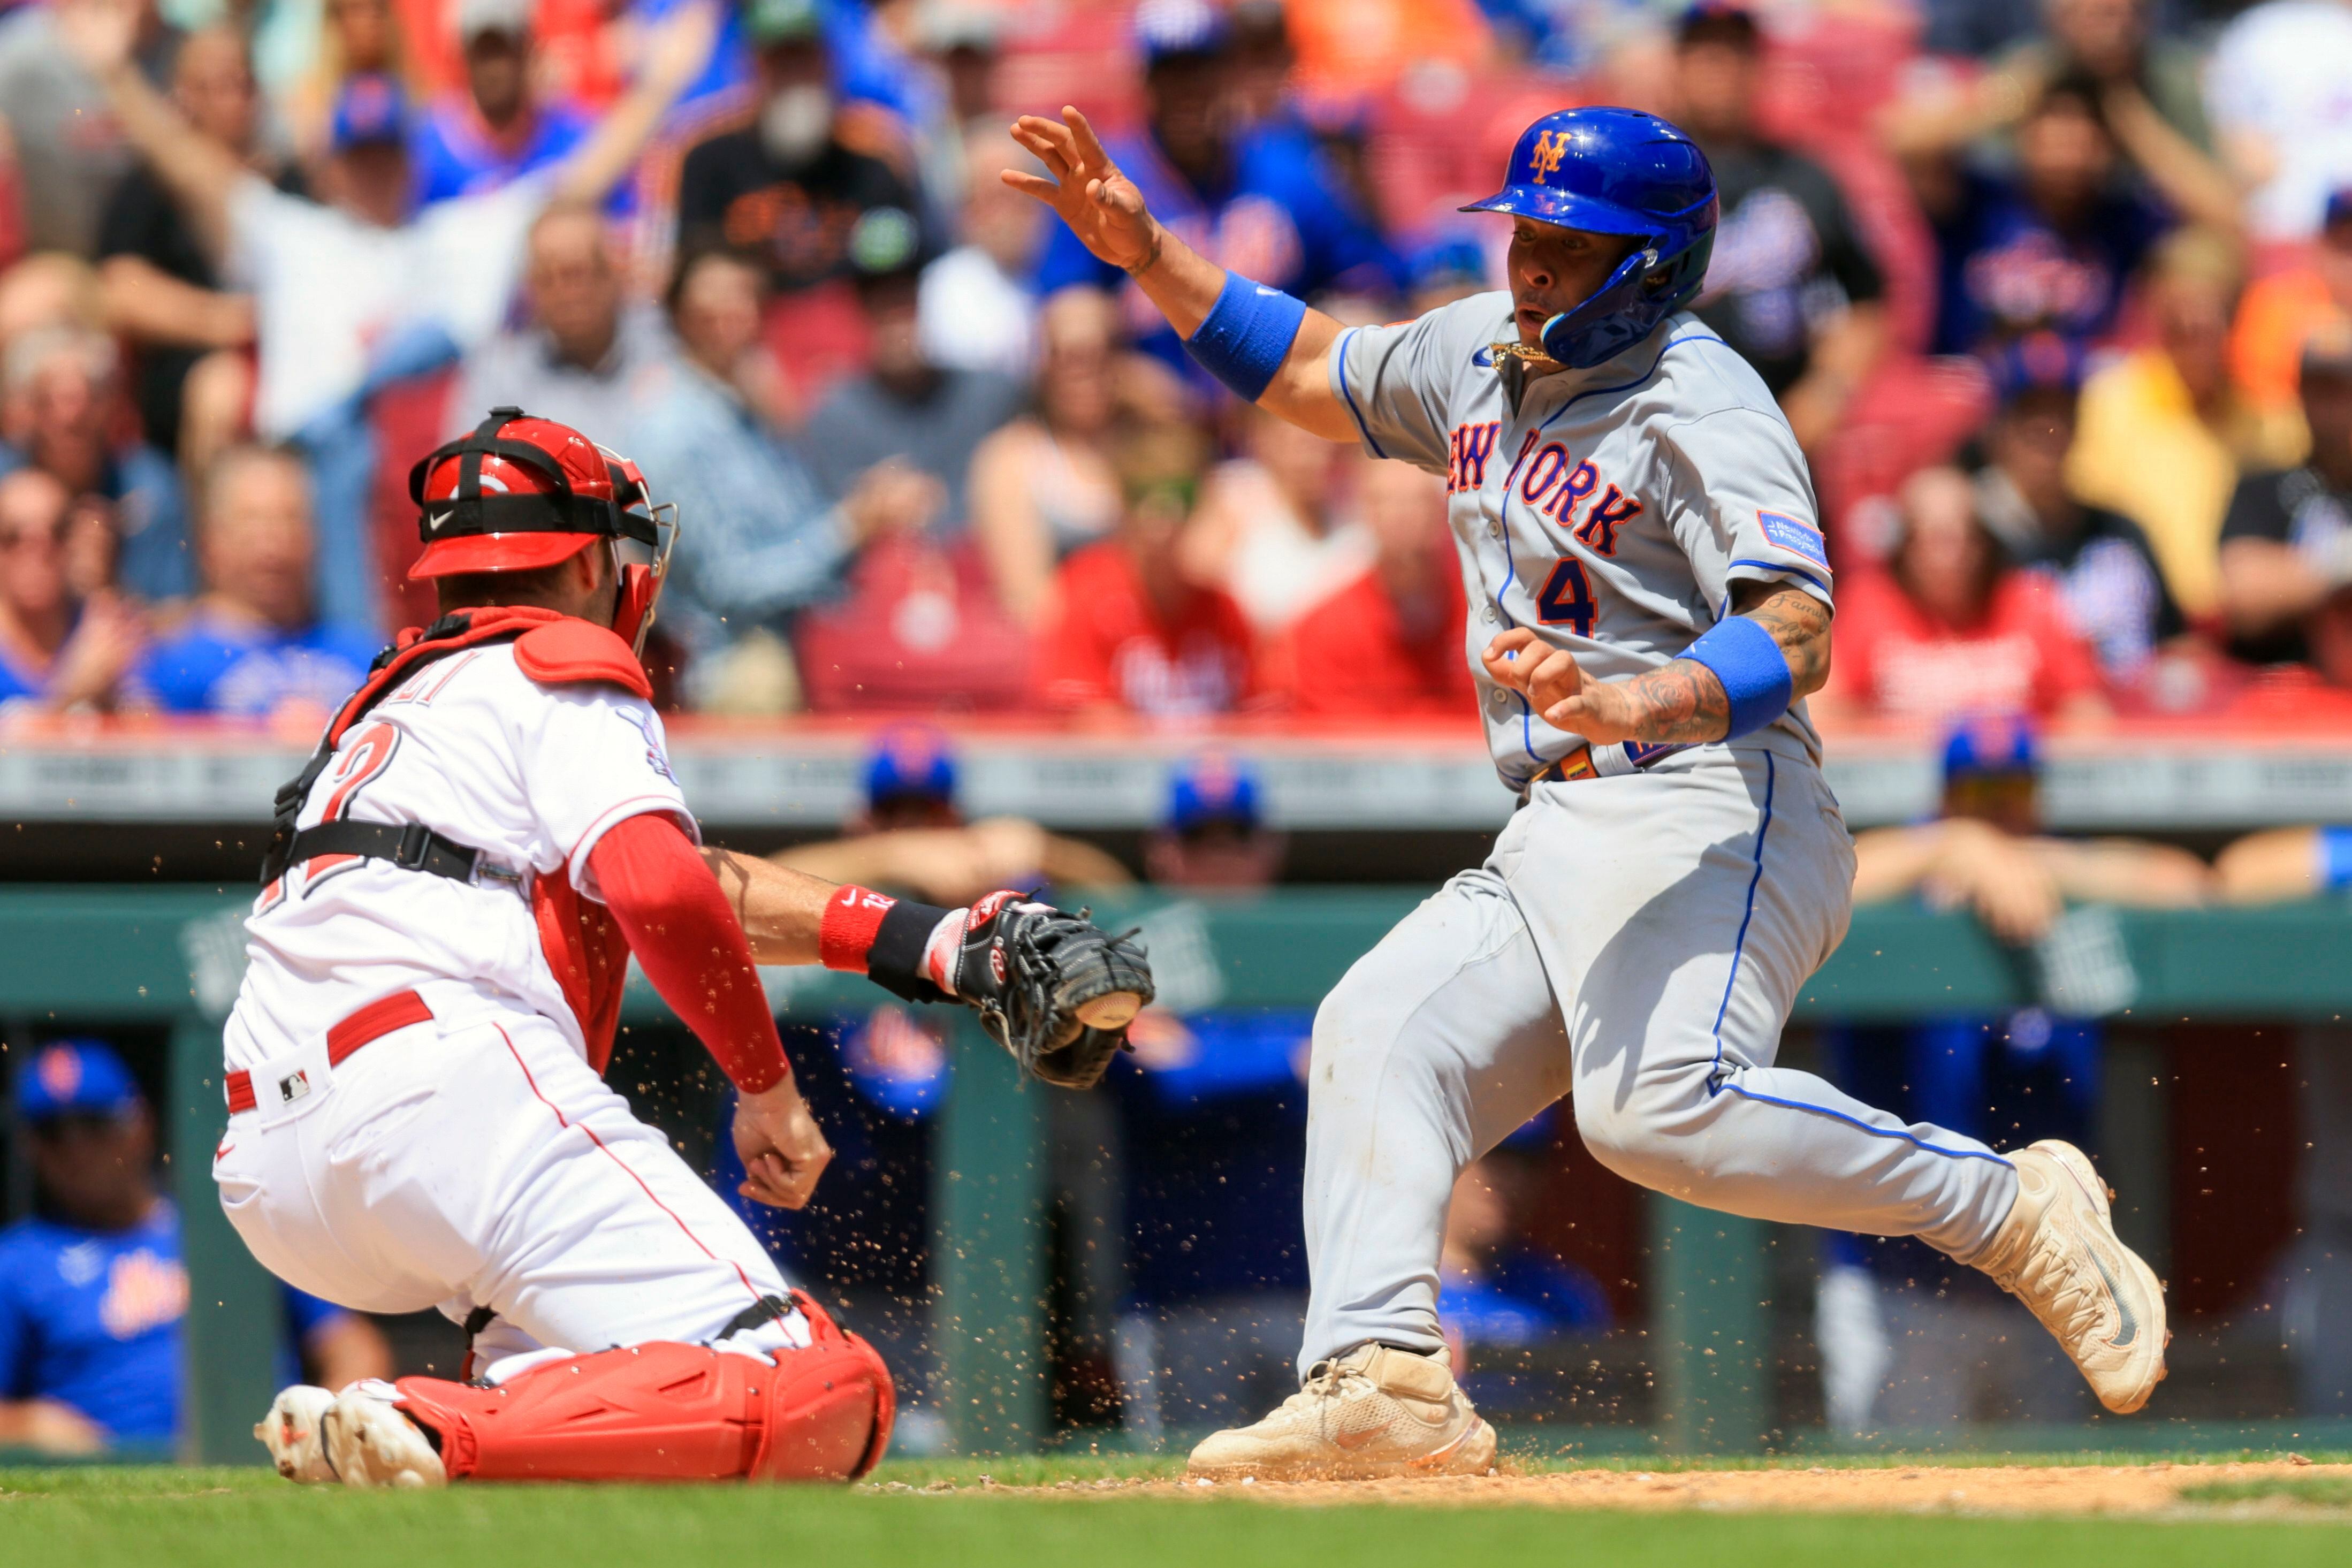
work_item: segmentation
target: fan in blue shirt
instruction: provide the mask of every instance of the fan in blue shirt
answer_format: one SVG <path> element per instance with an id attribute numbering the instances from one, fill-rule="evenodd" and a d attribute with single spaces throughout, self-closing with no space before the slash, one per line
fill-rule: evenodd
<path id="1" fill-rule="evenodd" d="M 1138 42 L 1145 58 L 1148 129 L 1143 135 L 1108 139 L 1108 150 L 1166 227 L 1205 256 L 1239 274 L 1301 297 L 1334 289 L 1389 295 L 1402 284 L 1402 268 L 1328 160 L 1298 126 L 1278 119 L 1231 136 L 1221 110 L 1225 85 L 1226 26 L 1221 14 L 1205 4 L 1179 4 L 1144 7 L 1137 16 Z M 1038 295 L 1077 284 L 1114 289 L 1125 282 L 1118 270 L 1092 257 L 1066 226 L 1056 225 L 1038 272 Z M 1174 330 L 1149 306 L 1129 313 L 1138 345 L 1199 378 Z"/>
<path id="2" fill-rule="evenodd" d="M 184 1324 L 190 1298 L 177 1210 L 154 1188 L 154 1123 L 129 1070 L 109 1047 L 74 1039 L 42 1047 L 17 1074 L 16 1110 L 27 1129 L 37 1188 L 46 1214 L 0 1230 L 0 1447 L 28 1447 L 60 1453 L 167 1448 L 179 1428 Z M 290 1346 L 299 1345 L 330 1386 L 388 1373 L 391 1360 L 381 1334 L 366 1321 L 288 1287 L 282 1294 L 290 1339 L 284 1375 L 296 1375 Z"/>
<path id="3" fill-rule="evenodd" d="M 532 87 L 531 5 L 529 0 L 460 0 L 457 18 L 468 91 L 445 99 L 415 124 L 410 152 L 419 205 L 496 189 L 530 172 L 561 161 L 587 136 L 593 120 L 572 105 L 543 101 Z"/>
<path id="4" fill-rule="evenodd" d="M 2014 174 L 1950 168 L 1924 180 L 1919 190 L 1939 247 L 1938 310 L 1932 350 L 1942 354 L 1975 352 L 2042 328 L 2080 344 L 2095 341 L 2111 331 L 2128 280 L 2171 219 L 2131 177 L 2119 174 L 2115 143 L 2081 90 L 2063 84 L 2049 92 L 2016 132 L 2018 160 Z"/>
<path id="5" fill-rule="evenodd" d="M 266 717 L 282 710 L 330 710 L 361 683 L 378 647 L 373 637 L 359 630 L 317 623 L 312 613 L 315 541 L 308 473 L 299 460 L 284 453 L 247 447 L 218 458 L 208 486 L 197 554 L 206 590 L 180 627 L 152 644 L 127 681 L 131 699 L 174 712 Z"/>

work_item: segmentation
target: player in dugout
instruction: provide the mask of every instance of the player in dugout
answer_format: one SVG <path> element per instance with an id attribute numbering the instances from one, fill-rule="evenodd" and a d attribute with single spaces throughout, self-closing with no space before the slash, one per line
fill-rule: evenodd
<path id="1" fill-rule="evenodd" d="M 398 639 L 334 718 L 303 772 L 279 792 L 240 994 L 225 1030 L 229 1123 L 212 1166 L 226 1212 L 257 1257 L 282 1279 L 345 1306 L 394 1313 L 436 1308 L 468 1331 L 464 1375 L 284 1389 L 257 1432 L 289 1479 L 420 1488 L 462 1479 L 847 1479 L 877 1463 L 889 1436 L 895 1390 L 880 1356 L 788 1282 L 740 1220 L 604 1079 L 630 957 L 738 1087 L 732 1137 L 749 1196 L 782 1208 L 805 1205 L 832 1152 L 796 1087 L 754 963 L 810 964 L 861 972 L 908 1001 L 961 1000 L 1032 1075 L 1071 1088 L 1094 1083 L 1152 989 L 1140 950 L 1061 911 L 1000 891 L 962 910 L 937 908 L 698 847 L 698 831 L 670 764 L 641 652 L 679 520 L 635 466 L 569 427 L 504 406 L 410 470 L 424 548 L 411 573 L 436 584 L 441 618 Z"/>

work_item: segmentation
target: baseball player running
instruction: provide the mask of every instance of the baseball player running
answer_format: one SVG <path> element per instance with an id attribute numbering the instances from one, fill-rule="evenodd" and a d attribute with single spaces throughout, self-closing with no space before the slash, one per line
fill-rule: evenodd
<path id="1" fill-rule="evenodd" d="M 740 1090 L 733 1131 L 751 1198 L 789 1208 L 804 1205 L 831 1152 L 793 1085 L 754 960 L 859 970 L 909 1000 L 961 999 L 1038 1077 L 1070 1085 L 1097 1079 L 1151 987 L 1139 952 L 1062 912 L 1000 892 L 962 911 L 936 909 L 697 847 L 640 655 L 677 524 L 673 509 L 650 503 L 639 470 L 566 426 L 503 407 L 411 471 L 425 545 L 413 574 L 436 582 L 443 617 L 388 648 L 278 800 L 276 830 L 248 931 L 250 965 L 225 1036 L 229 1124 L 213 1165 L 225 1209 L 256 1256 L 286 1281 L 349 1307 L 396 1313 L 436 1307 L 469 1331 L 466 1378 L 285 1389 L 257 1432 L 289 1479 L 363 1485 L 436 1485 L 452 1479 L 842 1478 L 870 1468 L 887 1443 L 894 1390 L 879 1356 L 787 1282 L 738 1218 L 602 1079 L 631 955 Z"/>
<path id="2" fill-rule="evenodd" d="M 1120 267 L 1185 338 L 1192 356 L 1241 396 L 1310 431 L 1443 475 L 1472 612 L 1467 653 L 1497 771 L 1523 802 L 1483 867 L 1454 878 L 1354 966 L 1320 1007 L 1314 1029 L 1304 1220 L 1313 1286 L 1297 1394 L 1256 1425 L 1210 1436 L 1191 1455 L 1195 1473 L 1276 1477 L 1484 1471 L 1496 1448 L 1448 1367 L 1434 1307 L 1444 1212 L 1458 1173 L 1540 1108 L 1569 1092 L 1587 1146 L 1621 1175 L 1696 1204 L 1770 1220 L 1919 1237 L 2017 1293 L 2058 1338 L 2110 1410 L 2137 1410 L 2163 1373 L 2165 1308 L 2155 1275 L 2114 1237 L 2105 1190 L 2080 1152 L 2054 1142 L 2007 1154 L 1932 1125 L 1906 1125 L 1811 1076 L 1771 1065 L 1793 998 L 1847 931 L 1854 858 L 1801 701 L 1829 672 L 1832 583 L 1804 458 L 1756 372 L 1684 308 L 1701 288 L 1717 216 L 1712 172 L 1688 136 L 1652 115 L 1603 107 L 1546 115 L 1520 136 L 1502 191 L 1470 208 L 1510 216 L 1509 285 L 1394 325 L 1350 328 L 1203 259 L 1158 223 L 1076 109 L 1012 129 L 1048 173 L 1003 177 L 1053 207 L 1096 255 Z"/>

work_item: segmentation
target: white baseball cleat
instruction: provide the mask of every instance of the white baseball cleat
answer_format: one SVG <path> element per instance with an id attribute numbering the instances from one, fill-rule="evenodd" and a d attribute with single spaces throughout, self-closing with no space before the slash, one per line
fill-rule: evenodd
<path id="1" fill-rule="evenodd" d="M 424 1431 L 397 1408 L 394 1386 L 376 1379 L 352 1384 L 338 1395 L 319 1422 L 321 1445 L 334 1473 L 345 1485 L 362 1489 L 383 1488 L 413 1489 L 445 1486 L 447 1479 L 439 1453 Z"/>
<path id="2" fill-rule="evenodd" d="M 1249 1476 L 1267 1479 L 1373 1479 L 1416 1475 L 1480 1475 L 1494 1468 L 1496 1436 L 1455 1384 L 1444 1350 L 1427 1355 L 1372 1343 L 1316 1366 L 1301 1391 L 1254 1426 L 1213 1433 L 1192 1451 L 1187 1474 L 1213 1478 Z"/>
<path id="3" fill-rule="evenodd" d="M 2086 1155 L 2069 1143 L 2048 1139 L 2010 1156 L 2020 1183 L 2015 1205 L 1976 1265 L 2023 1302 L 2061 1343 L 2107 1409 L 2124 1415 L 2141 1409 L 2167 1372 L 2163 1355 L 2169 1338 L 2162 1286 L 2150 1268 L 2118 1239 L 2113 1228 L 2108 1192 Z"/>
<path id="4" fill-rule="evenodd" d="M 282 1478 L 302 1484 L 329 1484 L 338 1479 L 320 1448 L 319 1427 L 320 1419 L 335 1399 L 333 1393 L 314 1385 L 294 1384 L 283 1389 L 276 1397 L 266 1417 L 253 1428 L 255 1437 L 263 1443 Z"/>

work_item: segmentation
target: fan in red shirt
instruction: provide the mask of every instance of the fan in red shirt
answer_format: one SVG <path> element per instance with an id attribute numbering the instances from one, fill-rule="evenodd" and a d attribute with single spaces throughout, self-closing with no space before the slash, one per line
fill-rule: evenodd
<path id="1" fill-rule="evenodd" d="M 1061 567 L 1036 653 L 1040 700 L 1063 711 L 1122 709 L 1156 719 L 1180 719 L 1232 711 L 1254 696 L 1252 635 L 1241 607 L 1223 591 L 1191 582 L 1179 561 L 1178 545 L 1196 497 L 1206 452 L 1200 436 L 1185 426 L 1150 426 L 1122 438 L 1115 457 L 1123 491 L 1123 512 L 1112 538 L 1073 553 Z"/>
<path id="2" fill-rule="evenodd" d="M 1446 517 L 1441 480 L 1401 462 L 1370 464 L 1361 482 L 1360 505 L 1365 524 L 1373 536 L 1376 557 L 1363 573 L 1309 609 L 1267 647 L 1261 672 L 1262 685 L 1293 711 L 1303 714 L 1365 717 L 1428 714 L 1468 715 L 1474 710 L 1475 694 L 1466 656 L 1466 607 Z"/>
<path id="3" fill-rule="evenodd" d="M 2043 721 L 2102 717 L 2108 712 L 2094 651 L 2074 630 L 2056 591 L 2044 578 L 2011 566 L 1976 513 L 1973 489 L 1963 473 L 1936 467 L 1915 475 L 1903 489 L 1904 533 L 1883 572 L 1859 574 L 1843 585 L 1837 621 L 1836 658 L 1830 686 L 1815 701 L 1816 714 L 1853 713 L 1938 729 L 1970 715 L 2019 711 Z"/>

